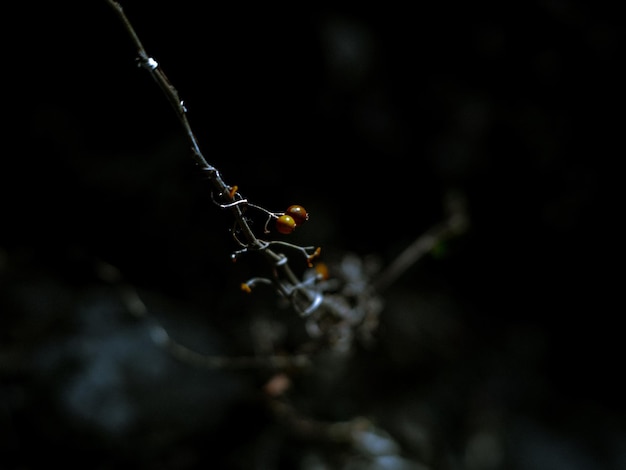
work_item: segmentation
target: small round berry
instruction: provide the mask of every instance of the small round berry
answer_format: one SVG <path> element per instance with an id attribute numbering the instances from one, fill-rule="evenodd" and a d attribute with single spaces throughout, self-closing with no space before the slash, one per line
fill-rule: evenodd
<path id="1" fill-rule="evenodd" d="M 293 217 L 286 214 L 282 214 L 276 221 L 276 228 L 280 233 L 285 234 L 289 234 L 294 231 L 296 227 L 296 223 Z"/>
<path id="2" fill-rule="evenodd" d="M 304 207 L 297 205 L 292 205 L 287 208 L 285 213 L 291 216 L 295 221 L 297 225 L 300 225 L 307 221 L 309 216 Z"/>

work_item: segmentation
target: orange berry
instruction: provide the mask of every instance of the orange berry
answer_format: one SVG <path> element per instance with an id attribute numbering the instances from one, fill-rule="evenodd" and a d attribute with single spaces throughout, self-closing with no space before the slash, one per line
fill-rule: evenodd
<path id="1" fill-rule="evenodd" d="M 296 223 L 293 217 L 286 214 L 282 214 L 276 221 L 276 228 L 280 233 L 285 234 L 289 234 L 294 231 L 296 227 Z"/>
<path id="2" fill-rule="evenodd" d="M 286 214 L 292 217 L 297 225 L 300 225 L 307 221 L 309 216 L 304 207 L 297 205 L 292 205 L 287 208 L 285 214 Z"/>
<path id="3" fill-rule="evenodd" d="M 315 270 L 319 277 L 323 280 L 328 280 L 329 278 L 329 272 L 328 268 L 326 264 L 322 262 L 319 263 L 315 265 Z"/>

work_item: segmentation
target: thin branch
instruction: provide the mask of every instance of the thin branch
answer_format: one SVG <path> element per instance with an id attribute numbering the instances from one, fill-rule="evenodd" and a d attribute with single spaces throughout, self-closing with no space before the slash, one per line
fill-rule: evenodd
<path id="1" fill-rule="evenodd" d="M 151 326 L 151 335 L 155 343 L 165 348 L 174 357 L 182 362 L 198 367 L 210 369 L 228 370 L 255 369 L 267 368 L 277 370 L 308 367 L 311 363 L 309 356 L 303 354 L 289 355 L 273 355 L 245 356 L 231 357 L 216 355 L 206 355 L 193 350 L 185 346 L 171 338 L 165 329 L 161 326 L 155 323 Z"/>
<path id="2" fill-rule="evenodd" d="M 175 88 L 170 82 L 156 60 L 148 54 L 120 4 L 113 0 L 106 0 L 118 15 L 137 50 L 140 65 L 149 72 L 160 87 L 175 110 L 191 145 L 193 158 L 204 173 L 206 173 L 215 187 L 219 195 L 227 196 L 232 200 L 235 195 L 231 195 L 231 187 L 224 182 L 218 170 L 207 162 L 201 151 L 197 140 L 187 118 L 186 109 Z M 288 265 L 283 262 L 284 255 L 276 253 L 255 236 L 243 215 L 241 204 L 236 204 L 229 207 L 235 216 L 238 226 L 242 231 L 249 247 L 262 251 L 270 263 L 274 264 L 288 282 L 295 285 L 299 284 L 299 280 Z M 315 296 L 310 296 L 312 302 Z"/>
<path id="3" fill-rule="evenodd" d="M 176 89 L 171 83 L 156 60 L 148 54 L 120 4 L 113 0 L 105 0 L 115 10 L 129 35 L 137 51 L 139 63 L 144 69 L 148 71 L 164 93 L 166 97 L 175 110 L 191 146 L 193 158 L 203 172 L 208 175 L 219 195 L 229 195 L 231 188 L 223 180 L 217 168 L 209 164 L 201 152 L 197 139 L 189 123 L 187 116 L 187 111 Z M 261 245 L 243 218 L 241 208 L 235 205 L 231 209 L 235 215 L 239 225 L 250 245 L 257 248 Z"/>
<path id="4" fill-rule="evenodd" d="M 214 174 L 215 182 L 220 193 L 228 189 L 227 185 L 223 183 L 215 167 L 211 166 L 204 157 L 201 152 L 196 138 L 187 119 L 186 112 L 183 102 L 179 97 L 178 92 L 170 82 L 156 60 L 149 56 L 132 25 L 118 2 L 111 0 L 107 0 L 107 3 L 114 8 L 136 47 L 139 58 L 139 64 L 151 73 L 152 76 L 161 88 L 176 111 L 179 118 L 186 132 L 192 147 L 193 153 L 193 157 L 203 170 L 209 172 L 209 174 Z"/>
<path id="5" fill-rule="evenodd" d="M 232 212 L 235 218 L 235 224 L 244 236 L 240 239 L 236 231 L 232 232 L 236 240 L 243 248 L 233 256 L 233 261 L 240 254 L 250 251 L 254 251 L 263 255 L 271 266 L 273 275 L 271 281 L 278 292 L 289 299 L 294 309 L 302 315 L 308 317 L 315 312 L 314 318 L 322 319 L 327 317 L 316 310 L 323 310 L 337 320 L 346 317 L 347 312 L 335 302 L 329 300 L 319 291 L 300 280 L 292 270 L 285 254 L 274 250 L 281 246 L 295 246 L 278 242 L 269 242 L 258 239 L 253 232 L 243 214 L 246 207 L 253 207 L 269 213 L 260 207 L 250 203 L 238 193 L 237 186 L 229 186 L 223 180 L 217 168 L 209 164 L 202 154 L 196 137 L 187 118 L 187 111 L 176 89 L 170 82 L 156 60 L 149 55 L 119 3 L 113 0 L 106 0 L 118 15 L 137 50 L 139 65 L 150 73 L 174 108 L 191 146 L 193 158 L 200 168 L 209 178 L 216 190 L 219 197 L 225 200 L 225 205 L 213 199 L 219 206 Z M 450 199 L 450 215 L 448 219 L 419 237 L 400 254 L 379 277 L 365 287 L 378 294 L 385 290 L 403 274 L 406 270 L 434 248 L 440 241 L 459 234 L 466 229 L 467 219 L 462 198 L 458 196 Z M 193 361 L 198 361 L 194 353 L 172 343 L 168 343 L 174 354 L 188 357 Z M 312 254 L 308 254 L 305 248 L 300 248 L 307 258 L 307 262 L 311 268 L 311 260 L 319 254 L 319 249 Z"/>
<path id="6" fill-rule="evenodd" d="M 226 369 L 233 370 L 266 368 L 276 370 L 303 368 L 310 366 L 311 360 L 309 356 L 304 354 L 297 354 L 288 356 L 282 355 L 270 355 L 227 357 L 228 356 L 202 354 L 185 346 L 171 337 L 167 331 L 155 317 L 149 317 L 149 309 L 135 288 L 130 284 L 124 281 L 120 272 L 117 268 L 103 261 L 97 261 L 94 266 L 96 273 L 101 279 L 117 288 L 122 302 L 127 311 L 136 318 L 144 320 L 148 318 L 150 337 L 156 345 L 165 349 L 174 357 L 180 361 L 198 367 L 209 369 Z M 0 353 L 0 367 L 2 364 L 2 357 Z"/>
<path id="7" fill-rule="evenodd" d="M 400 253 L 396 258 L 377 278 L 371 285 L 379 293 L 386 289 L 410 268 L 427 254 L 433 250 L 437 244 L 445 240 L 463 233 L 468 227 L 468 220 L 464 198 L 460 194 L 454 193 L 450 193 L 446 201 L 448 214 L 447 220 L 435 226 L 420 236 Z"/>

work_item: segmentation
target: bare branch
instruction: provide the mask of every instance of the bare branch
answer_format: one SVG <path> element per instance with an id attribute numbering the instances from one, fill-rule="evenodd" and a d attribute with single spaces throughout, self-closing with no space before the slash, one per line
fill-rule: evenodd
<path id="1" fill-rule="evenodd" d="M 237 191 L 224 182 L 218 170 L 207 162 L 201 151 L 197 140 L 188 121 L 185 107 L 176 89 L 170 82 L 156 60 L 148 54 L 120 4 L 113 0 L 106 0 L 118 15 L 129 35 L 137 51 L 140 66 L 147 70 L 160 87 L 175 110 L 182 125 L 191 146 L 193 158 L 200 168 L 210 179 L 220 197 L 225 198 L 230 202 L 236 202 Z M 242 232 L 249 248 L 262 252 L 271 264 L 275 266 L 277 281 L 279 277 L 294 285 L 299 285 L 299 280 L 284 260 L 285 256 L 275 252 L 267 247 L 267 244 L 257 238 L 251 229 L 247 221 L 243 216 L 242 204 L 233 204 L 228 206 L 235 217 L 237 225 Z M 310 294 L 310 302 L 315 301 L 316 295 Z"/>
<path id="2" fill-rule="evenodd" d="M 465 201 L 462 195 L 455 193 L 450 193 L 446 201 L 448 214 L 447 220 L 435 226 L 420 236 L 400 253 L 396 258 L 373 283 L 372 286 L 378 293 L 384 291 L 413 265 L 419 261 L 424 256 L 433 250 L 437 244 L 449 238 L 462 234 L 468 227 L 468 219 L 465 205 Z"/>
<path id="3" fill-rule="evenodd" d="M 302 280 L 296 276 L 283 249 L 296 250 L 302 253 L 309 268 L 313 268 L 312 260 L 319 255 L 320 249 L 312 247 L 299 247 L 285 242 L 260 240 L 253 232 L 244 211 L 254 209 L 264 212 L 268 220 L 283 221 L 287 214 L 269 211 L 250 202 L 239 193 L 237 186 L 231 186 L 225 183 L 216 167 L 208 163 L 201 151 L 196 137 L 187 118 L 187 111 L 176 89 L 170 82 L 157 61 L 148 54 L 120 4 L 113 0 L 105 0 L 116 12 L 129 35 L 137 52 L 139 65 L 153 77 L 175 110 L 189 142 L 195 162 L 208 177 L 216 190 L 213 200 L 220 208 L 231 211 L 235 219 L 233 236 L 240 248 L 230 256 L 235 260 L 244 253 L 254 252 L 264 256 L 270 266 L 272 275 L 267 278 L 253 278 L 247 283 L 242 284 L 243 291 L 249 292 L 256 284 L 271 284 L 279 295 L 289 300 L 293 308 L 301 317 L 306 318 L 306 327 L 311 337 L 318 338 L 324 337 L 336 347 L 343 349 L 349 349 L 355 329 L 363 329 L 365 337 L 376 324 L 376 317 L 381 309 L 378 295 L 395 281 L 441 241 L 461 233 L 467 227 L 467 219 L 462 198 L 458 196 L 449 198 L 449 218 L 419 237 L 400 254 L 374 282 L 368 279 L 358 285 L 357 292 L 350 281 L 352 274 L 348 273 L 339 276 L 349 289 L 333 293 L 322 283 L 323 277 L 317 276 Z M 163 341 L 174 355 L 186 358 L 191 362 L 217 365 L 221 360 L 202 358 L 166 337 Z M 252 364 L 252 360 L 240 360 L 238 364 Z M 135 303 L 135 307 L 142 311 L 141 303 Z M 269 233 L 266 222 L 265 233 Z M 342 296 L 353 300 L 348 302 Z"/>

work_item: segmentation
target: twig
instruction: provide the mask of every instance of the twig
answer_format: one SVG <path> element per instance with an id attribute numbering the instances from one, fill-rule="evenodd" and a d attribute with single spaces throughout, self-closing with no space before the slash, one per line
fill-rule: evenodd
<path id="1" fill-rule="evenodd" d="M 148 54 L 120 4 L 113 0 L 105 0 L 114 9 L 131 38 L 138 53 L 139 65 L 149 72 L 160 87 L 168 100 L 175 110 L 190 143 L 193 157 L 203 173 L 207 175 L 220 196 L 227 198 L 231 202 L 235 202 L 236 187 L 231 187 L 224 182 L 218 170 L 207 162 L 201 151 L 197 140 L 188 121 L 185 107 L 176 89 L 170 82 L 156 60 Z M 285 255 L 277 253 L 269 248 L 267 244 L 257 238 L 251 229 L 243 214 L 242 204 L 233 204 L 228 206 L 234 215 L 237 224 L 243 233 L 248 248 L 262 252 L 268 260 L 275 268 L 277 285 L 282 285 L 280 279 L 284 280 L 295 287 L 301 283 L 285 260 Z M 310 303 L 317 300 L 317 295 L 310 294 Z"/>
<path id="2" fill-rule="evenodd" d="M 467 230 L 469 222 L 468 223 L 467 211 L 464 198 L 459 194 L 452 192 L 448 195 L 446 203 L 448 214 L 447 220 L 433 227 L 416 239 L 398 255 L 395 259 L 376 279 L 371 286 L 379 293 L 385 290 L 411 267 L 427 254 L 432 251 L 437 244 L 449 238 L 460 235 Z"/>
<path id="3" fill-rule="evenodd" d="M 201 151 L 197 140 L 187 118 L 187 111 L 177 91 L 168 79 L 157 61 L 149 55 L 119 3 L 113 0 L 105 0 L 115 11 L 129 34 L 138 54 L 139 65 L 149 72 L 175 110 L 190 144 L 194 161 L 209 178 L 222 201 L 213 200 L 219 207 L 232 211 L 236 225 L 244 235 L 242 239 L 233 229 L 233 237 L 242 248 L 231 255 L 233 260 L 250 251 L 261 253 L 271 265 L 272 274 L 271 279 L 255 278 L 241 286 L 248 292 L 257 284 L 271 284 L 280 295 L 289 299 L 294 310 L 307 320 L 307 329 L 312 336 L 323 336 L 341 338 L 351 338 L 350 330 L 364 320 L 376 315 L 380 308 L 374 298 L 387 288 L 440 241 L 459 234 L 466 229 L 467 219 L 462 197 L 450 198 L 450 215 L 448 219 L 419 237 L 398 256 L 378 278 L 363 285 L 362 291 L 358 297 L 360 305 L 351 306 L 334 295 L 326 293 L 316 284 L 320 279 L 314 279 L 310 282 L 300 280 L 291 269 L 286 254 L 278 251 L 283 247 L 296 248 L 304 253 L 308 266 L 312 267 L 312 260 L 318 256 L 319 248 L 309 254 L 308 249 L 277 241 L 267 242 L 256 237 L 243 213 L 247 209 L 259 209 L 271 218 L 281 218 L 276 214 L 249 202 L 238 191 L 238 187 L 227 185 L 216 168 L 207 162 Z M 174 354 L 183 355 L 197 362 L 194 353 L 172 343 L 171 348 Z"/>
<path id="4" fill-rule="evenodd" d="M 149 331 L 152 341 L 160 347 L 164 348 L 174 357 L 182 362 L 203 368 L 224 370 L 259 369 L 263 368 L 277 370 L 292 369 L 308 367 L 311 362 L 310 356 L 303 354 L 297 354 L 288 356 L 282 355 L 268 355 L 229 357 L 218 355 L 209 355 L 200 353 L 189 348 L 172 338 L 165 328 L 153 317 L 148 317 L 149 309 L 135 288 L 123 280 L 121 272 L 115 267 L 105 262 L 97 260 L 94 265 L 95 271 L 99 278 L 117 288 L 122 302 L 129 314 L 144 321 L 147 317 L 149 321 Z M 0 353 L 0 367 L 2 364 L 2 357 Z"/>

